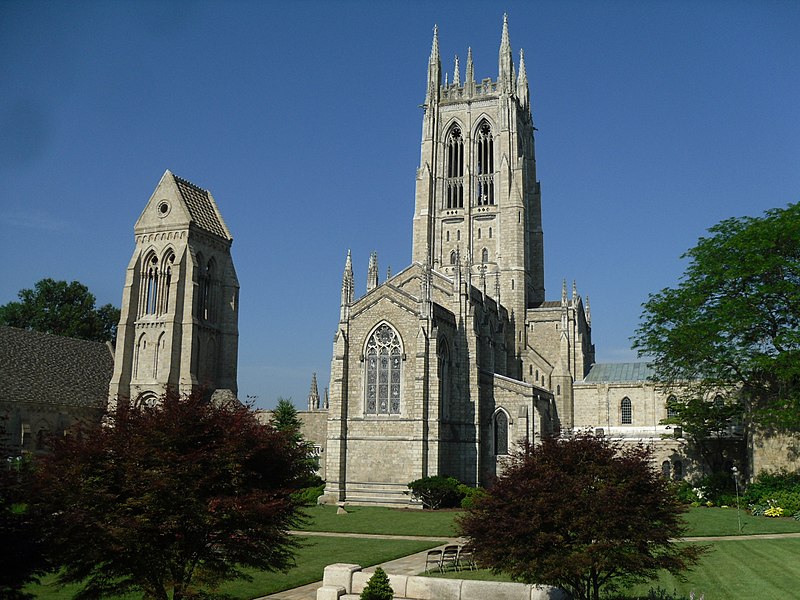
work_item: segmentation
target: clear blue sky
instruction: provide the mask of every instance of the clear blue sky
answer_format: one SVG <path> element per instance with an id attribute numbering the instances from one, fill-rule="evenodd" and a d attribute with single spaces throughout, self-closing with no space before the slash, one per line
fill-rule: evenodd
<path id="1" fill-rule="evenodd" d="M 45 277 L 85 282 L 102 303 L 120 304 L 125 269 L 134 246 L 132 226 L 166 168 L 212 192 L 234 237 L 233 254 L 241 285 L 239 395 L 256 395 L 260 406 L 270 407 L 282 395 L 305 407 L 312 371 L 318 373 L 321 391 L 327 384 L 333 337 L 339 313 L 341 275 L 348 247 L 353 251 L 358 296 L 364 292 L 369 252 L 377 250 L 382 281 L 388 265 L 395 273 L 410 263 L 414 184 L 432 29 L 438 23 L 444 70 L 452 80 L 452 57 L 473 49 L 476 78 L 496 77 L 502 13 L 508 11 L 513 52 L 524 47 L 537 133 L 538 175 L 542 183 L 547 295 L 557 300 L 564 277 L 590 296 L 598 361 L 633 360 L 629 341 L 648 293 L 675 284 L 686 265 L 678 258 L 711 225 L 730 216 L 753 215 L 800 199 L 800 3 L 792 1 L 331 2 L 24 2 L 0 1 L 0 304 L 16 299 L 17 291 Z"/>

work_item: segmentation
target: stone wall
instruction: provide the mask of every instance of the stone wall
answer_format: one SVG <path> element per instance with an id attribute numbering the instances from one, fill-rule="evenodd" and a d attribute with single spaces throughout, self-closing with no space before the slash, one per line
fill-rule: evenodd
<path id="1" fill-rule="evenodd" d="M 568 596 L 564 591 L 551 586 L 514 583 L 438 578 L 387 574 L 396 599 L 412 600 L 567 600 Z M 324 571 L 323 584 L 317 591 L 317 600 L 357 600 L 372 574 L 363 572 L 359 565 L 342 563 L 327 565 Z"/>

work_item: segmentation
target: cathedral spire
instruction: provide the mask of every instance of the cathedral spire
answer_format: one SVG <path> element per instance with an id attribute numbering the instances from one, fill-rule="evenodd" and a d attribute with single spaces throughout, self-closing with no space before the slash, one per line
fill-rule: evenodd
<path id="1" fill-rule="evenodd" d="M 456 54 L 454 65 L 453 82 L 456 86 L 460 86 L 460 73 L 459 58 Z"/>
<path id="2" fill-rule="evenodd" d="M 502 91 L 506 93 L 513 93 L 515 84 L 514 77 L 514 73 L 513 60 L 508 30 L 508 19 L 507 14 L 504 14 L 501 42 L 499 53 L 499 74 L 498 78 Z"/>
<path id="3" fill-rule="evenodd" d="M 351 252 L 352 251 L 348 250 L 342 281 L 340 320 L 342 322 L 346 321 L 349 317 L 349 308 L 353 301 L 354 293 L 354 281 L 352 265 Z"/>
<path id="4" fill-rule="evenodd" d="M 317 380 L 316 373 L 312 373 L 312 378 L 310 390 L 308 398 L 308 411 L 314 411 L 319 410 L 320 406 L 320 398 L 318 390 Z"/>
<path id="5" fill-rule="evenodd" d="M 524 59 L 524 51 L 520 48 L 520 64 L 517 88 L 517 93 L 523 107 L 527 107 L 529 103 L 529 89 L 525 64 Z"/>
<path id="6" fill-rule="evenodd" d="M 441 82 L 441 64 L 439 51 L 438 30 L 438 26 L 434 26 L 432 47 L 428 67 L 428 83 L 426 97 L 426 104 L 438 102 Z"/>
<path id="7" fill-rule="evenodd" d="M 367 281 L 367 292 L 368 292 L 378 287 L 378 267 L 377 252 L 373 251 L 370 255 L 368 270 Z"/>

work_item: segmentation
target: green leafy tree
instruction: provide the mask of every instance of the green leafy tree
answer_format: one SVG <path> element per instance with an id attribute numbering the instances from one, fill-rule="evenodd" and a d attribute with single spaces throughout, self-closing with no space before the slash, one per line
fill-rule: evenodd
<path id="1" fill-rule="evenodd" d="M 422 478 L 411 482 L 407 484 L 413 499 L 420 501 L 423 505 L 423 508 L 435 510 L 441 508 L 450 508 L 458 506 L 465 494 L 459 488 L 460 482 L 455 478 L 436 475 Z"/>
<path id="2" fill-rule="evenodd" d="M 301 432 L 302 426 L 302 422 L 295 407 L 290 399 L 286 399 L 279 397 L 276 407 L 272 413 L 271 422 L 276 429 L 292 436 L 299 442 L 302 438 Z"/>
<path id="3" fill-rule="evenodd" d="M 640 325 L 633 339 L 635 349 L 652 361 L 656 380 L 674 388 L 677 396 L 674 421 L 697 440 L 712 438 L 716 432 L 737 421 L 796 431 L 800 426 L 800 203 L 770 210 L 761 217 L 730 218 L 717 224 L 684 255 L 689 264 L 678 285 L 650 295 L 644 307 Z M 724 407 L 707 405 L 718 393 L 725 397 Z"/>
<path id="4" fill-rule="evenodd" d="M 293 550 L 297 545 L 288 531 L 302 520 L 294 493 L 307 475 L 305 453 L 288 435 L 258 421 L 253 411 L 237 403 L 218 406 L 205 401 L 200 393 L 186 398 L 167 393 L 156 406 L 122 406 L 106 426 L 92 426 L 53 442 L 53 453 L 43 457 L 37 471 L 38 511 L 51 516 L 46 525 L 49 553 L 59 570 L 59 582 L 83 584 L 77 597 L 98 598 L 141 592 L 146 598 L 178 600 L 193 597 L 227 580 L 248 577 L 241 567 L 283 571 L 293 565 Z"/>
<path id="5" fill-rule="evenodd" d="M 370 578 L 360 596 L 360 600 L 392 600 L 394 596 L 394 592 L 390 584 L 389 577 L 381 567 L 377 567 L 374 573 Z"/>
<path id="6" fill-rule="evenodd" d="M 668 484 L 653 467 L 651 449 L 640 445 L 623 445 L 590 436 L 581 436 L 571 439 L 545 439 L 539 446 L 528 446 L 512 456 L 509 464 L 486 496 L 478 501 L 459 521 L 460 534 L 469 537 L 477 563 L 508 574 L 518 581 L 553 585 L 569 590 L 577 600 L 597 600 L 603 587 L 615 583 L 632 583 L 653 578 L 661 568 L 676 574 L 695 563 L 702 551 L 701 547 L 671 541 L 683 534 L 682 510 Z"/>
<path id="7" fill-rule="evenodd" d="M 33 289 L 23 289 L 18 294 L 20 301 L 8 303 L 0 307 L 0 324 L 64 336 L 95 341 L 114 341 L 120 316 L 120 310 L 110 304 L 95 308 L 96 299 L 83 284 L 76 281 L 69 283 L 46 278 L 37 282 Z"/>

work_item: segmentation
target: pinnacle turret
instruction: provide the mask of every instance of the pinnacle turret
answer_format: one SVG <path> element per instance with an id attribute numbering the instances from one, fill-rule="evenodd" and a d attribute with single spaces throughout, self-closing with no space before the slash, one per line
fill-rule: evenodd
<path id="1" fill-rule="evenodd" d="M 428 83 L 426 97 L 426 104 L 437 102 L 439 98 L 441 79 L 441 64 L 439 51 L 438 32 L 438 26 L 434 26 L 433 39 L 431 52 L 429 60 L 428 71 Z"/>
<path id="2" fill-rule="evenodd" d="M 354 295 L 354 279 L 352 265 L 351 252 L 348 250 L 343 276 L 341 294 L 341 302 L 340 321 L 345 322 L 349 316 L 349 308 L 353 301 Z"/>
<path id="3" fill-rule="evenodd" d="M 460 80 L 460 71 L 459 60 L 458 55 L 456 55 L 454 65 L 453 82 L 456 86 L 460 86 L 461 81 Z"/>
<path id="4" fill-rule="evenodd" d="M 513 60 L 508 30 L 508 21 L 507 14 L 504 14 L 501 42 L 499 53 L 499 74 L 498 78 L 502 91 L 509 94 L 513 93 L 515 85 Z"/>
<path id="5" fill-rule="evenodd" d="M 377 252 L 373 251 L 370 255 L 367 278 L 367 292 L 368 292 L 378 287 L 378 282 L 379 278 L 378 273 L 378 267 Z"/>
<path id="6" fill-rule="evenodd" d="M 312 380 L 309 394 L 308 399 L 308 411 L 314 411 L 319 410 L 320 406 L 320 398 L 318 390 L 317 382 L 316 373 L 312 373 Z"/>
<path id="7" fill-rule="evenodd" d="M 527 107 L 529 104 L 529 89 L 524 57 L 524 51 L 520 48 L 520 61 L 519 74 L 517 84 L 517 93 L 520 99 L 520 102 L 523 107 Z"/>

